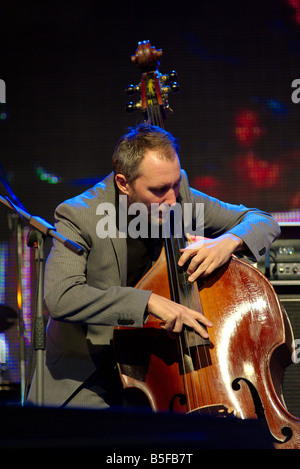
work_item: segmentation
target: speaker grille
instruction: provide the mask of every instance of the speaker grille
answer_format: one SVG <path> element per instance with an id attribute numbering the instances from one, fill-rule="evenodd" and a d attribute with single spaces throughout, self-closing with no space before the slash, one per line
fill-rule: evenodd
<path id="1" fill-rule="evenodd" d="M 283 372 L 282 387 L 283 393 L 286 405 L 290 413 L 297 417 L 300 417 L 300 363 L 293 363 Z M 282 294 L 283 295 L 278 295 L 279 299 L 286 311 L 292 326 L 294 337 L 296 339 L 300 339 L 300 295 Z"/>

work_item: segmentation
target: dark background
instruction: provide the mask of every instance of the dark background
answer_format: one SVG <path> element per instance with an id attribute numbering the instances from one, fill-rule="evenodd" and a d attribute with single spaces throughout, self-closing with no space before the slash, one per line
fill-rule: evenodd
<path id="1" fill-rule="evenodd" d="M 53 212 L 58 203 L 81 192 L 111 171 L 111 155 L 116 141 L 128 128 L 141 120 L 141 113 L 127 114 L 124 109 L 126 101 L 125 86 L 140 82 L 141 73 L 137 66 L 131 63 L 130 56 L 135 53 L 139 41 L 146 40 L 163 52 L 159 70 L 162 74 L 176 69 L 181 92 L 170 96 L 170 105 L 175 112 L 168 116 L 165 127 L 180 139 L 182 167 L 188 171 L 191 185 L 227 201 L 241 203 L 274 212 L 294 210 L 300 207 L 299 169 L 298 160 L 300 153 L 299 118 L 300 106 L 291 101 L 293 79 L 300 78 L 300 23 L 296 22 L 300 2 L 285 0 L 206 0 L 195 2 L 106 2 L 94 0 L 76 1 L 11 1 L 0 2 L 0 78 L 6 82 L 6 105 L 0 105 L 1 113 L 6 112 L 8 117 L 0 119 L 0 141 L 1 163 L 6 177 L 14 192 L 28 211 L 53 223 Z M 1 236 L 6 237 L 7 207 L 0 207 Z M 38 168 L 42 168 L 44 172 L 59 177 L 55 185 L 41 180 Z M 238 134 L 244 136 L 244 140 L 237 139 Z"/>

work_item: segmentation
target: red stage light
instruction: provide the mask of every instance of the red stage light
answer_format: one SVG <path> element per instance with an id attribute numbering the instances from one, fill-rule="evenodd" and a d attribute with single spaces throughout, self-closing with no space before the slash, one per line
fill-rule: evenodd
<path id="1" fill-rule="evenodd" d="M 253 111 L 249 110 L 243 110 L 236 116 L 235 123 L 235 135 L 238 142 L 242 146 L 250 147 L 262 136 L 263 130 L 260 124 L 259 118 L 257 114 Z"/>

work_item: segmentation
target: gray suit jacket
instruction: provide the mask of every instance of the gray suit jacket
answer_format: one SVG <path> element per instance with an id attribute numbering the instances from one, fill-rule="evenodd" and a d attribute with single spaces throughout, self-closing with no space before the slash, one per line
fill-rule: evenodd
<path id="1" fill-rule="evenodd" d="M 80 256 L 72 252 L 55 240 L 45 267 L 45 300 L 50 316 L 47 328 L 44 379 L 44 400 L 46 405 L 61 405 L 97 368 L 101 367 L 101 360 L 105 360 L 105 351 L 111 342 L 114 327 L 125 321 L 134 327 L 142 327 L 147 303 L 151 292 L 127 287 L 127 256 L 126 239 L 121 237 L 100 239 L 97 233 L 97 224 L 101 218 L 97 213 L 97 208 L 101 202 L 115 205 L 116 195 L 113 174 L 110 174 L 107 178 L 82 194 L 61 204 L 56 210 L 56 231 L 84 247 L 84 255 Z M 228 231 L 242 238 L 249 250 L 249 257 L 253 260 L 258 260 L 263 255 L 280 232 L 278 224 L 269 215 L 258 210 L 225 203 L 190 188 L 184 171 L 179 198 L 180 203 L 204 203 L 204 236 L 212 238 Z M 35 379 L 33 379 L 29 400 L 35 402 Z"/>

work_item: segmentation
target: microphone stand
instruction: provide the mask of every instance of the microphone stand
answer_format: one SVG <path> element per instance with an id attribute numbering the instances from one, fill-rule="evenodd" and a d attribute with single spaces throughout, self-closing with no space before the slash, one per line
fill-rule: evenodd
<path id="1" fill-rule="evenodd" d="M 34 230 L 29 232 L 27 240 L 27 245 L 36 249 L 37 274 L 36 305 L 36 311 L 33 332 L 33 341 L 36 354 L 36 379 L 37 383 L 36 390 L 36 401 L 38 406 L 42 406 L 44 402 L 44 384 L 43 361 L 43 352 L 45 349 L 45 328 L 43 314 L 43 289 L 44 267 L 44 245 L 45 239 L 43 234 L 36 230 Z"/>
<path id="2" fill-rule="evenodd" d="M 23 248 L 22 237 L 22 229 L 19 216 L 14 213 L 9 217 L 9 225 L 10 229 L 14 232 L 16 237 L 17 253 L 17 303 L 18 319 L 19 343 L 20 349 L 19 353 L 20 367 L 20 382 L 21 404 L 24 404 L 25 391 L 26 373 L 26 354 L 25 331 L 24 323 L 23 306 L 23 295 L 22 272 L 22 252 Z"/>
<path id="3" fill-rule="evenodd" d="M 16 212 L 22 221 L 28 225 L 32 229 L 28 236 L 27 243 L 29 247 L 33 246 L 37 247 L 36 255 L 37 263 L 37 290 L 36 309 L 34 321 L 34 345 L 36 353 L 36 367 L 37 393 L 36 397 L 38 406 L 43 406 L 44 402 L 44 385 L 43 364 L 45 345 L 45 328 L 43 316 L 43 299 L 44 265 L 44 241 L 47 236 L 54 238 L 60 242 L 66 247 L 78 255 L 83 255 L 83 248 L 77 244 L 56 232 L 55 227 L 40 217 L 33 216 L 15 204 L 7 197 L 0 196 L 0 202 Z"/>

